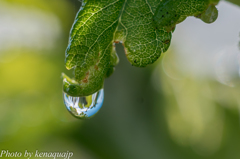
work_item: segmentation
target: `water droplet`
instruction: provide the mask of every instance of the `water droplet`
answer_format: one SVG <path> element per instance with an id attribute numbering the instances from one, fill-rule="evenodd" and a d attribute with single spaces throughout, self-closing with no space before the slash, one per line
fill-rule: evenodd
<path id="1" fill-rule="evenodd" d="M 97 113 L 102 106 L 104 99 L 104 90 L 102 89 L 97 92 L 91 95 L 87 96 L 79 97 L 75 97 L 71 96 L 64 92 L 63 93 L 64 99 L 64 103 L 69 112 L 74 116 L 82 119 L 91 117 Z"/>
<path id="2" fill-rule="evenodd" d="M 218 16 L 218 11 L 216 7 L 214 6 L 216 5 L 211 5 L 206 9 L 207 10 L 203 12 L 200 16 L 200 18 L 203 22 L 208 23 L 213 23 L 215 20 L 216 22 L 216 20 Z"/>

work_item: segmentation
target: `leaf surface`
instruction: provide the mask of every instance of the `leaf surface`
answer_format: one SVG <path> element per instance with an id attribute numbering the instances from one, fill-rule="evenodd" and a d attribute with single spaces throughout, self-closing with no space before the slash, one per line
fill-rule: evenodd
<path id="1" fill-rule="evenodd" d="M 118 62 L 118 58 L 115 50 L 114 43 L 121 42 L 124 46 L 126 55 L 129 61 L 133 66 L 144 67 L 155 62 L 160 56 L 164 52 L 169 48 L 173 28 L 169 29 L 169 24 L 164 23 L 174 16 L 176 11 L 180 15 L 175 20 L 175 22 L 183 21 L 189 14 L 193 15 L 198 14 L 202 11 L 207 8 L 206 4 L 209 0 L 179 0 L 179 2 L 186 2 L 194 6 L 180 5 L 180 9 L 175 0 L 87 0 L 80 9 L 77 15 L 70 33 L 69 45 L 66 51 L 66 68 L 70 69 L 74 68 L 75 72 L 75 80 L 69 78 L 65 75 L 63 75 L 64 81 L 63 87 L 65 92 L 73 96 L 86 96 L 94 93 L 103 87 L 104 79 L 109 76 L 114 71 L 114 67 Z M 170 16 L 165 18 L 166 20 L 162 19 L 162 13 L 160 12 L 163 7 Z M 184 10 L 184 14 L 180 11 Z"/>

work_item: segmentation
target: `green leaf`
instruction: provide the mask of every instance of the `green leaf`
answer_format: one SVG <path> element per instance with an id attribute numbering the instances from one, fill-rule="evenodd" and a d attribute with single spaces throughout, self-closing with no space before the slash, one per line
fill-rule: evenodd
<path id="1" fill-rule="evenodd" d="M 175 28 L 176 24 L 182 22 L 186 17 L 191 16 L 201 17 L 201 19 L 205 22 L 210 23 L 214 22 L 217 18 L 218 14 L 216 13 L 218 12 L 216 8 L 215 9 L 215 4 L 217 4 L 219 0 L 176 0 L 178 1 L 172 0 L 163 0 L 161 4 L 158 7 L 155 13 L 153 20 L 156 27 L 160 28 L 164 27 L 169 32 Z"/>
<path id="2" fill-rule="evenodd" d="M 70 69 L 74 68 L 75 72 L 75 79 L 71 79 L 64 75 L 63 74 L 64 82 L 63 89 L 67 94 L 74 96 L 86 96 L 94 93 L 103 87 L 104 79 L 112 74 L 114 67 L 118 62 L 118 58 L 115 50 L 114 43 L 120 42 L 124 45 L 126 55 L 129 61 L 133 66 L 144 67 L 155 62 L 160 56 L 164 52 L 169 48 L 172 34 L 171 32 L 175 26 L 177 22 L 183 21 L 188 15 L 197 15 L 206 10 L 209 3 L 209 0 L 181 0 L 177 1 L 173 0 L 94 0 L 87 0 L 79 11 L 78 13 L 70 34 L 69 44 L 66 53 L 66 68 Z M 162 19 L 162 15 L 161 10 L 168 14 L 165 19 Z M 194 7 L 186 5 L 185 4 L 193 5 Z M 180 3 L 180 7 L 176 5 Z M 170 20 L 174 20 L 174 24 Z M 175 18 L 175 12 L 177 15 Z"/>

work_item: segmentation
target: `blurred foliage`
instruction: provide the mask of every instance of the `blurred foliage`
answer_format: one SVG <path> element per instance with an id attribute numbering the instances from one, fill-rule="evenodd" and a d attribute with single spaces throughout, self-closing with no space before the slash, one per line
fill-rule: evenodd
<path id="1" fill-rule="evenodd" d="M 238 0 L 226 0 L 232 3 L 240 6 L 240 1 Z"/>
<path id="2" fill-rule="evenodd" d="M 41 151 L 56 152 L 70 151 L 74 152 L 73 159 L 157 159 L 161 158 L 168 159 L 201 159 L 205 158 L 236 159 L 240 157 L 239 145 L 240 141 L 239 112 L 239 78 L 236 78 L 236 87 L 230 87 L 208 78 L 198 78 L 193 75 L 181 71 L 178 66 L 177 51 L 173 49 L 166 53 L 156 64 L 146 68 L 137 68 L 130 65 L 126 58 L 121 44 L 117 44 L 117 51 L 121 60 L 114 73 L 105 83 L 105 100 L 102 108 L 96 116 L 88 120 L 78 120 L 70 115 L 63 104 L 61 72 L 65 71 L 64 62 L 64 54 L 70 28 L 81 3 L 76 0 L 0 0 L 0 44 L 7 40 L 9 45 L 0 48 L 0 74 L 0 148 L 4 150 L 24 152 L 26 150 L 34 152 L 37 150 Z M 16 30 L 21 33 L 34 31 L 19 39 L 19 44 L 15 43 L 15 39 L 19 38 L 16 34 Z M 33 15 L 37 21 L 32 21 L 31 17 L 28 22 L 26 15 Z M 44 47 L 53 40 L 51 47 Z M 9 25 L 16 21 L 15 26 Z M 58 26 L 58 31 L 52 33 Z M 33 23 L 29 26 L 23 25 Z"/>

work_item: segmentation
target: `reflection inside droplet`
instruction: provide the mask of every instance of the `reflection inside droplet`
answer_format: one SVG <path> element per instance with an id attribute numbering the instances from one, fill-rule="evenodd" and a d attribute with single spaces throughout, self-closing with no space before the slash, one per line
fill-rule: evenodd
<path id="1" fill-rule="evenodd" d="M 74 116 L 78 118 L 88 118 L 96 114 L 102 106 L 104 99 L 104 90 L 102 89 L 97 92 L 91 95 L 87 96 L 79 97 L 75 97 L 71 96 L 64 92 L 63 93 L 64 99 L 64 103 L 69 112 Z"/>

